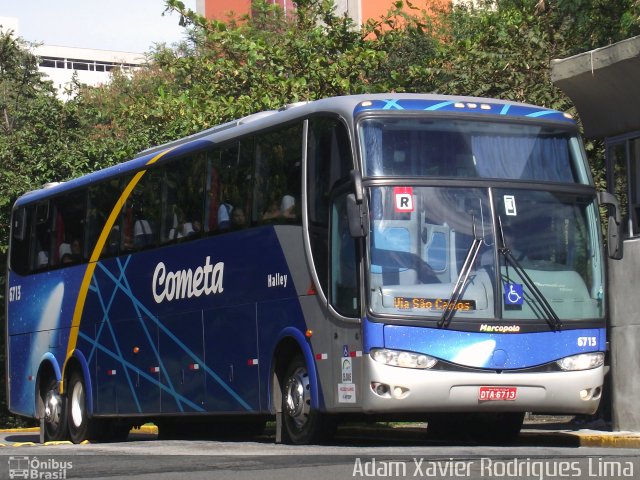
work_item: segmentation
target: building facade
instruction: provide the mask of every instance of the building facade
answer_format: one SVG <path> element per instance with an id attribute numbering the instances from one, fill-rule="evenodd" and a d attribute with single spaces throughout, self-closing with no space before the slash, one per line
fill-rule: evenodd
<path id="1" fill-rule="evenodd" d="M 370 19 L 378 19 L 386 14 L 393 5 L 394 0 L 335 0 L 337 11 L 340 15 L 345 13 L 351 17 L 358 26 Z M 252 0 L 197 0 L 196 8 L 198 13 L 209 19 L 214 19 L 223 21 L 251 13 Z M 451 0 L 421 0 L 413 2 L 416 7 L 425 8 L 451 4 Z M 278 5 L 287 13 L 295 11 L 295 3 L 291 0 L 267 0 L 272 3 Z"/>
<path id="2" fill-rule="evenodd" d="M 69 98 L 69 93 L 74 79 L 81 84 L 92 86 L 97 86 L 108 83 L 114 70 L 129 73 L 144 64 L 146 60 L 143 54 L 137 53 L 47 45 L 38 45 L 31 48 L 32 53 L 39 58 L 39 71 L 45 75 L 47 79 L 52 81 L 58 97 L 65 100 Z M 19 22 L 16 18 L 8 17 L 0 17 L 0 32 L 11 32 L 15 38 L 19 36 Z"/>
<path id="3" fill-rule="evenodd" d="M 127 52 L 111 51 L 47 45 L 43 45 L 32 48 L 33 53 L 39 58 L 39 71 L 45 74 L 48 79 L 52 81 L 59 98 L 67 99 L 74 78 L 81 84 L 92 86 L 97 86 L 108 83 L 114 70 L 118 70 L 125 73 L 129 73 L 144 64 L 146 60 L 143 54 Z"/>

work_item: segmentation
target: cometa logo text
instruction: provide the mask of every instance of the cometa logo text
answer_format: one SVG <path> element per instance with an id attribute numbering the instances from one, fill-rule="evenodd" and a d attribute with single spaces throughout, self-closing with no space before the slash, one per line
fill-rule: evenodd
<path id="1" fill-rule="evenodd" d="M 194 270 L 190 269 L 172 272 L 168 272 L 165 265 L 162 261 L 156 265 L 153 275 L 152 285 L 153 295 L 155 300 L 158 304 L 164 301 L 170 301 L 187 298 L 198 297 L 202 295 L 209 295 L 223 292 L 223 282 L 224 262 L 219 262 L 214 265 L 211 264 L 209 255 L 207 256 L 204 265 L 198 267 Z"/>

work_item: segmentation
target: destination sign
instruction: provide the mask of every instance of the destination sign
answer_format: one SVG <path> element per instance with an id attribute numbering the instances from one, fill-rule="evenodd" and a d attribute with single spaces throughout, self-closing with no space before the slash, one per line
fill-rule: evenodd
<path id="1" fill-rule="evenodd" d="M 437 311 L 443 311 L 448 308 L 449 303 L 449 299 L 434 299 L 426 298 L 404 297 L 394 297 L 394 307 L 398 309 L 408 310 L 417 309 Z M 471 311 L 476 310 L 476 302 L 473 300 L 460 300 L 452 307 L 456 311 Z"/>

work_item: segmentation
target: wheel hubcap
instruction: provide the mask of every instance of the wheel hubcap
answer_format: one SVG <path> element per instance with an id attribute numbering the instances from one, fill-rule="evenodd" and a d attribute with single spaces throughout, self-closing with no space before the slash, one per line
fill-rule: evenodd
<path id="1" fill-rule="evenodd" d="M 82 423 L 83 419 L 84 399 L 84 392 L 83 385 L 79 382 L 74 385 L 72 393 L 71 400 L 71 417 L 73 422 L 76 427 L 79 427 Z"/>
<path id="2" fill-rule="evenodd" d="M 308 375 L 305 368 L 297 368 L 294 372 L 287 380 L 285 387 L 285 408 L 287 415 L 293 419 L 298 428 L 303 427 L 307 420 L 310 410 L 310 391 Z"/>
<path id="3" fill-rule="evenodd" d="M 46 395 L 44 406 L 44 416 L 45 422 L 51 425 L 55 430 L 60 424 L 62 409 L 62 400 L 59 394 L 54 390 L 49 390 Z"/>

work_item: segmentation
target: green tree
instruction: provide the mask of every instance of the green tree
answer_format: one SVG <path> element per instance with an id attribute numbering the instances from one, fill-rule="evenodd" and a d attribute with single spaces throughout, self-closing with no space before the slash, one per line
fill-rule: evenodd
<path id="1" fill-rule="evenodd" d="M 57 120 L 61 110 L 50 84 L 43 81 L 37 70 L 37 59 L 29 53 L 24 42 L 14 37 L 12 32 L 0 33 L 0 128 L 0 246 L 0 263 L 6 266 L 6 256 L 8 241 L 8 229 L 11 205 L 17 196 L 35 187 L 37 182 L 51 177 L 51 171 L 55 165 L 48 162 L 47 151 L 54 146 L 57 128 L 60 124 Z M 23 424 L 22 420 L 13 417 L 9 417 L 2 423 L 9 426 Z M 5 279 L 4 273 L 0 278 L 0 299 L 4 305 Z M 6 411 L 4 394 L 0 401 L 0 419 Z M 4 367 L 0 375 L 0 381 L 5 384 Z M 4 329 L 3 327 L 0 340 L 4 346 Z M 5 352 L 0 356 L 4 360 Z"/>

